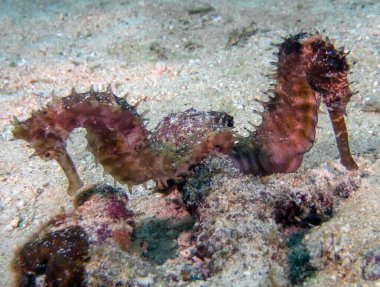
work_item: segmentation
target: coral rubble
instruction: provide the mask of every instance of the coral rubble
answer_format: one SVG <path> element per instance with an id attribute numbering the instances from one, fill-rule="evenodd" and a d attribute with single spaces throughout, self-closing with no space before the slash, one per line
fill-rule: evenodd
<path id="1" fill-rule="evenodd" d="M 48 222 L 17 251 L 12 266 L 17 286 L 35 286 L 36 279 L 40 276 L 45 275 L 45 286 L 86 286 L 85 265 L 91 260 L 91 253 L 94 246 L 113 245 L 124 251 L 128 249 L 134 229 L 132 214 L 126 207 L 129 198 L 120 190 L 105 186 L 95 186 L 84 190 L 77 200 L 75 210 L 70 213 L 62 213 L 57 215 Z"/>

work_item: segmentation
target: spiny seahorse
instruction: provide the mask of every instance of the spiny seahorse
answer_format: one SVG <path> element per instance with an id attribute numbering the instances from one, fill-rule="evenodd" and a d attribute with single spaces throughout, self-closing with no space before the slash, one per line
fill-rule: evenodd
<path id="1" fill-rule="evenodd" d="M 337 51 L 331 43 L 322 39 L 321 35 L 311 36 L 305 33 L 301 33 L 286 39 L 279 47 L 277 70 L 275 77 L 276 83 L 268 102 L 258 101 L 263 105 L 262 122 L 247 138 L 240 138 L 239 143 L 234 146 L 232 155 L 235 165 L 245 172 L 260 175 L 268 175 L 274 173 L 283 173 L 294 172 L 300 167 L 304 155 L 313 145 L 315 138 L 319 107 L 322 98 L 328 109 L 335 133 L 342 164 L 350 171 L 358 168 L 350 153 L 348 142 L 348 136 L 343 114 L 345 114 L 346 106 L 352 94 L 349 88 L 347 78 L 348 66 L 344 51 Z"/>
<path id="2" fill-rule="evenodd" d="M 155 133 L 151 135 L 146 129 L 142 118 L 127 101 L 114 95 L 110 87 L 105 92 L 97 92 L 92 89 L 85 93 L 77 93 L 74 89 L 68 97 L 57 98 L 44 109 L 33 113 L 31 117 L 25 121 L 21 122 L 15 119 L 13 132 L 14 138 L 26 140 L 35 150 L 34 154 L 46 159 L 54 159 L 60 164 L 69 181 L 68 194 L 73 195 L 83 184 L 79 177 L 74 164 L 66 149 L 66 141 L 69 135 L 75 128 L 82 127 L 86 128 L 87 132 L 88 149 L 107 172 L 120 182 L 130 185 L 140 184 L 153 179 L 165 186 L 172 181 L 179 181 L 188 173 L 190 168 L 198 163 L 211 152 L 215 151 L 230 154 L 233 142 L 233 137 L 228 127 L 233 118 L 222 112 L 207 112 L 201 113 L 191 109 L 182 113 L 172 115 L 165 119 L 156 129 Z M 181 142 L 181 147 L 176 146 L 177 137 Z M 174 143 L 169 142 L 165 136 L 170 138 L 170 134 Z M 158 136 L 163 137 L 162 142 Z"/>
<path id="3" fill-rule="evenodd" d="M 153 179 L 165 186 L 169 185 L 171 181 L 182 180 L 194 165 L 199 164 L 209 153 L 218 152 L 230 155 L 236 165 L 241 171 L 256 175 L 295 172 L 302 163 L 303 156 L 313 145 L 318 117 L 318 111 L 321 100 L 326 104 L 331 118 L 342 163 L 349 171 L 358 168 L 350 153 L 347 131 L 343 116 L 347 104 L 352 94 L 347 81 L 348 66 L 344 51 L 337 51 L 331 43 L 322 39 L 320 35 L 313 36 L 303 33 L 287 38 L 279 47 L 275 89 L 268 102 L 261 102 L 264 107 L 262 122 L 247 139 L 232 133 L 233 118 L 223 112 L 198 112 L 192 109 L 166 117 L 153 132 L 147 132 L 142 118 L 127 101 L 114 95 L 110 87 L 105 92 L 97 92 L 92 89 L 85 93 L 77 93 L 74 89 L 69 96 L 55 100 L 44 109 L 33 113 L 30 118 L 21 122 L 15 119 L 13 133 L 16 139 L 25 139 L 40 157 L 57 160 L 63 169 L 69 181 L 68 194 L 72 195 L 83 185 L 72 161 L 66 150 L 66 141 L 73 128 L 82 127 L 87 129 L 88 148 L 108 173 L 120 182 L 134 185 Z"/>

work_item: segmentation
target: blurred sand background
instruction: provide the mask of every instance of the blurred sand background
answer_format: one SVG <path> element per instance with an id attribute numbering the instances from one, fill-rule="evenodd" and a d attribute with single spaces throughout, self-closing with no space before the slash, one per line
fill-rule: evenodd
<path id="1" fill-rule="evenodd" d="M 214 110 L 225 111 L 233 115 L 237 131 L 244 135 L 249 121 L 260 124 L 260 118 L 251 111 L 258 107 L 253 98 L 265 99 L 264 93 L 269 87 L 270 81 L 266 75 L 271 72 L 276 50 L 271 44 L 282 42 L 281 38 L 301 31 L 320 32 L 334 41 L 337 47 L 344 46 L 350 51 L 348 58 L 352 73 L 349 77 L 354 91 L 358 91 L 349 104 L 347 120 L 351 149 L 361 168 L 368 174 L 355 194 L 341 204 L 334 217 L 318 228 L 336 231 L 352 254 L 353 262 L 365 253 L 365 249 L 380 243 L 380 177 L 379 173 L 380 129 L 380 3 L 376 1 L 312 1 L 163 1 L 16 1 L 0 0 L 0 255 L 0 286 L 11 286 L 11 278 L 8 265 L 15 247 L 20 245 L 44 222 L 63 208 L 69 210 L 72 206 L 66 192 L 66 180 L 56 162 L 45 162 L 36 157 L 28 159 L 32 152 L 23 141 L 12 141 L 11 123 L 13 115 L 25 120 L 32 110 L 41 108 L 51 100 L 53 89 L 58 96 L 68 95 L 72 87 L 83 93 L 92 85 L 101 91 L 110 83 L 116 95 L 127 97 L 132 104 L 141 102 L 139 109 L 149 121 L 148 127 L 153 128 L 161 118 L 173 111 L 182 111 L 192 107 L 201 110 Z M 339 162 L 335 140 L 328 115 L 321 112 L 315 147 L 306 155 L 298 174 L 313 170 L 327 170 Z M 103 182 L 113 183 L 112 178 L 103 176 L 101 168 L 94 163 L 91 154 L 84 151 L 85 143 L 83 130 L 74 131 L 68 147 L 86 183 Z M 304 284 L 308 286 L 336 286 L 336 269 L 328 267 Z M 198 282 L 212 286 L 239 286 L 238 280 L 246 275 L 222 273 L 208 283 Z M 133 198 L 145 197 L 147 191 L 141 186 L 136 188 Z M 356 286 L 347 275 L 346 286 Z M 364 282 L 369 286 L 380 286 L 378 282 Z M 241 286 L 249 286 L 248 281 L 241 280 Z M 338 228 L 349 225 L 346 233 Z M 239 179 L 231 182 L 239 188 Z M 135 204 L 133 209 L 141 212 L 139 205 Z M 275 182 L 281 184 L 281 178 Z"/>

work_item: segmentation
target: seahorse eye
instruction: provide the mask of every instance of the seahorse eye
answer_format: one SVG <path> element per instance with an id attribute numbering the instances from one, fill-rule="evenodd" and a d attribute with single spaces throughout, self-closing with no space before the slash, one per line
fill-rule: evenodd
<path id="1" fill-rule="evenodd" d="M 349 68 L 345 58 L 340 55 L 338 51 L 337 51 L 333 48 L 328 48 L 324 51 L 324 55 L 322 56 L 323 60 L 323 62 L 327 65 L 330 72 L 341 72 L 348 71 Z"/>
<path id="2" fill-rule="evenodd" d="M 335 54 L 334 56 L 330 57 L 327 58 L 327 64 L 332 71 L 345 71 L 346 69 L 346 65 L 345 60 L 341 58 Z"/>
<path id="3" fill-rule="evenodd" d="M 329 49 L 326 50 L 326 55 L 329 57 L 333 58 L 337 56 L 335 55 L 337 55 L 335 50 Z"/>

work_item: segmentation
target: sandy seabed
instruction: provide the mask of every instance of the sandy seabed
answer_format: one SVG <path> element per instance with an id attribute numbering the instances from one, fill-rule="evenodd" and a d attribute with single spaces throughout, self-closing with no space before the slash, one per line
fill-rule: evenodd
<path id="1" fill-rule="evenodd" d="M 32 110 L 41 108 L 52 99 L 52 90 L 58 96 L 68 95 L 72 87 L 83 93 L 92 85 L 100 91 L 110 84 L 117 95 L 126 96 L 132 104 L 140 102 L 139 112 L 146 111 L 145 117 L 149 120 L 148 127 L 153 128 L 167 113 L 189 109 L 225 111 L 233 115 L 237 132 L 245 134 L 250 122 L 259 123 L 261 118 L 251 112 L 257 105 L 254 98 L 265 99 L 264 93 L 269 87 L 270 81 L 266 75 L 271 72 L 276 50 L 270 43 L 280 43 L 283 37 L 303 31 L 319 31 L 351 52 L 348 57 L 352 72 L 349 77 L 354 91 L 358 91 L 349 104 L 347 122 L 352 152 L 360 167 L 357 173 L 350 175 L 340 166 L 332 127 L 323 107 L 320 115 L 316 142 L 296 174 L 270 177 L 263 182 L 256 178 L 240 175 L 228 167 L 211 179 L 210 210 L 204 210 L 204 222 L 216 223 L 208 235 L 216 244 L 212 259 L 215 265 L 207 280 L 185 276 L 184 263 L 177 260 L 177 238 L 161 236 L 158 240 L 170 240 L 173 244 L 166 248 L 173 258 L 164 257 L 152 247 L 152 256 L 124 255 L 113 250 L 103 260 L 103 267 L 91 271 L 102 273 L 110 287 L 122 273 L 121 286 L 160 286 L 174 285 L 209 286 L 286 286 L 297 284 L 307 286 L 380 286 L 380 250 L 380 175 L 379 171 L 380 127 L 380 3 L 376 1 L 294 1 L 59 1 L 15 1 L 0 0 L 0 7 L 0 226 L 0 286 L 13 286 L 9 265 L 16 247 L 21 246 L 38 227 L 63 209 L 71 211 L 72 205 L 66 193 L 66 179 L 56 162 L 45 162 L 36 157 L 28 159 L 32 152 L 23 141 L 12 141 L 11 124 L 14 115 L 25 120 Z M 310 225 L 298 246 L 309 256 L 310 272 L 306 275 L 293 275 L 291 256 L 294 251 L 284 235 L 288 230 L 272 221 L 265 214 L 257 218 L 255 209 L 236 203 L 238 197 L 241 203 L 250 200 L 251 194 L 261 195 L 256 190 L 264 190 L 270 194 L 281 193 L 285 188 L 316 191 L 336 187 L 338 181 L 354 190 L 347 199 L 341 198 L 334 204 L 333 217 L 317 226 Z M 105 176 L 85 148 L 84 130 L 77 130 L 72 134 L 69 149 L 86 183 L 114 183 L 111 177 Z M 137 186 L 131 196 L 131 207 L 137 215 L 136 222 L 146 222 L 163 201 L 147 187 Z M 121 267 L 134 265 L 143 271 L 140 275 Z M 178 275 L 176 280 L 166 281 L 167 270 Z M 236 39 L 234 32 L 253 31 Z M 215 199 L 229 208 L 211 205 Z M 318 179 L 320 183 L 311 184 L 311 179 Z M 240 214 L 238 219 L 228 214 Z"/>

